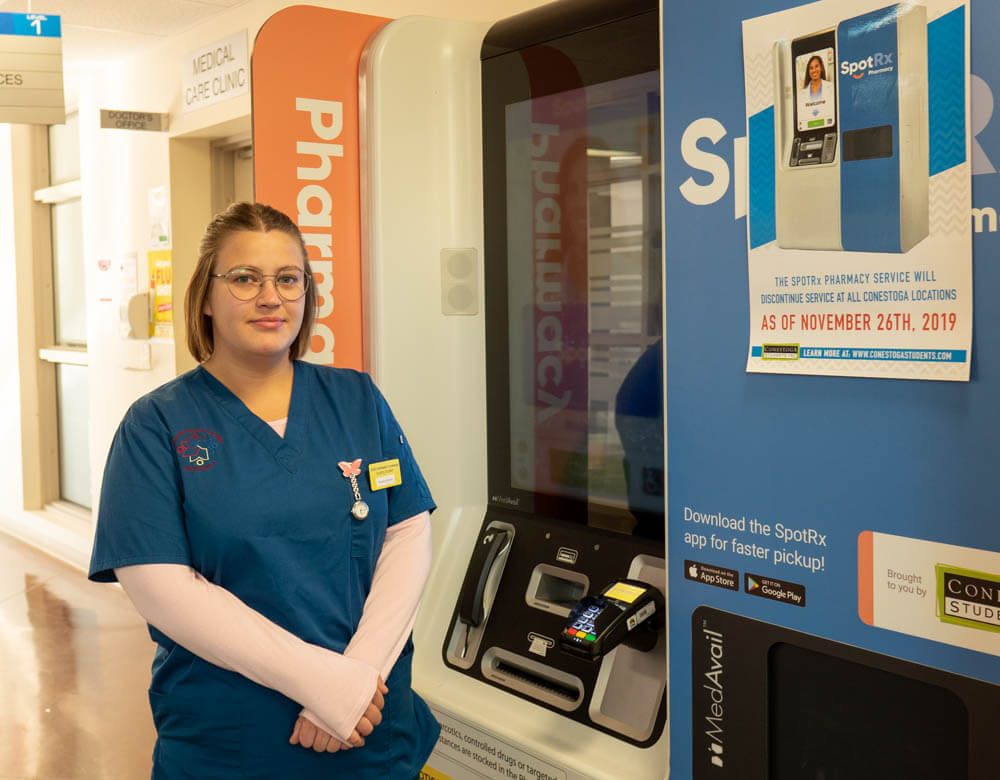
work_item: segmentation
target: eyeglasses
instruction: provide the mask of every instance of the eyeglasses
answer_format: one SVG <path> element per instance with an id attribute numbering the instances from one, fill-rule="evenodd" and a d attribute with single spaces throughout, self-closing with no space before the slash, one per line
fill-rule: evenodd
<path id="1" fill-rule="evenodd" d="M 209 274 L 213 278 L 225 279 L 227 288 L 234 297 L 242 301 L 249 301 L 254 299 L 262 292 L 265 279 L 271 278 L 279 296 L 285 301 L 297 301 L 304 296 L 309 287 L 310 275 L 301 269 L 293 267 L 282 269 L 273 274 L 264 274 L 258 269 L 251 267 L 242 267 L 220 274 Z"/>

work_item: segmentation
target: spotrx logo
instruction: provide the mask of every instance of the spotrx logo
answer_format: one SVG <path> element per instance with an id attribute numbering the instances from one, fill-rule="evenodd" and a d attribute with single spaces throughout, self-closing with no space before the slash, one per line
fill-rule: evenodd
<path id="1" fill-rule="evenodd" d="M 939 619 L 943 622 L 984 630 L 1000 632 L 1000 575 L 969 570 L 938 563 L 936 567 L 937 579 L 937 607 Z"/>
<path id="2" fill-rule="evenodd" d="M 881 52 L 857 61 L 841 61 L 840 66 L 840 74 L 844 76 L 850 76 L 855 79 L 861 79 L 865 74 L 892 71 L 894 54 Z"/>

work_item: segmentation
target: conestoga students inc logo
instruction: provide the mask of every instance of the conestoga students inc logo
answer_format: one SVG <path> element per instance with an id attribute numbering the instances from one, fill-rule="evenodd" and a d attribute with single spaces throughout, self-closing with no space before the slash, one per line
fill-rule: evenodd
<path id="1" fill-rule="evenodd" d="M 936 564 L 937 586 L 937 613 L 942 622 L 955 624 L 978 629 L 1000 632 L 1000 574 L 980 572 L 943 564 Z"/>

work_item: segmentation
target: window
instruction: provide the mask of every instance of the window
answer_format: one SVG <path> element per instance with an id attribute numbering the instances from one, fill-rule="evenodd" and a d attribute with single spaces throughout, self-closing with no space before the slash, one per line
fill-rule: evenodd
<path id="1" fill-rule="evenodd" d="M 58 487 L 56 495 L 50 488 L 43 497 L 44 503 L 67 502 L 87 509 L 91 507 L 89 440 L 89 408 L 86 289 L 81 201 L 79 119 L 76 113 L 67 116 L 66 124 L 49 126 L 47 135 L 48 157 L 48 186 L 35 191 L 35 200 L 48 205 L 51 236 L 51 330 L 47 325 L 43 330 L 50 340 L 39 334 L 43 345 L 39 351 L 39 358 L 53 364 L 54 370 L 42 381 L 54 383 L 54 409 L 40 409 L 41 414 L 55 414 L 55 433 L 58 455 Z"/>

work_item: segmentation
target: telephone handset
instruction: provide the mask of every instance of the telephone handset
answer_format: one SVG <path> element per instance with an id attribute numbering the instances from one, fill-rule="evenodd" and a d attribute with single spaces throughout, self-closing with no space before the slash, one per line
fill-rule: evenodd
<path id="1" fill-rule="evenodd" d="M 482 625 L 491 610 L 513 537 L 513 531 L 490 525 L 485 528 L 477 542 L 471 558 L 459 596 L 458 605 L 458 618 L 465 626 L 465 638 L 462 654 L 463 659 L 468 651 L 469 631 Z"/>

